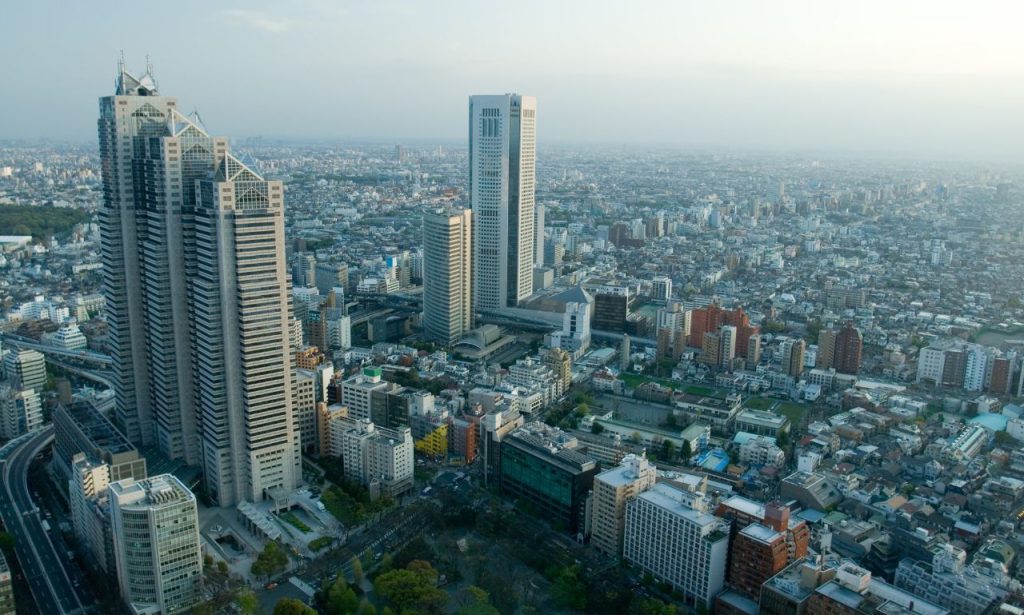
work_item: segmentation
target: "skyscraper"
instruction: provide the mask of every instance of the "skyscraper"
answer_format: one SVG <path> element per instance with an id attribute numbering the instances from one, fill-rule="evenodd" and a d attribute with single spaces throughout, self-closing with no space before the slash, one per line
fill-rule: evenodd
<path id="1" fill-rule="evenodd" d="M 100 214 L 104 284 L 117 422 L 130 440 L 141 446 L 157 445 L 165 455 L 196 464 L 199 458 L 191 363 L 190 332 L 187 279 L 194 263 L 190 253 L 195 192 L 194 181 L 212 172 L 215 157 L 227 151 L 227 140 L 208 137 L 196 113 L 187 117 L 178 112 L 176 99 L 160 95 L 150 69 L 139 79 L 128 73 L 121 63 L 114 96 L 101 97 L 98 126 L 104 199 Z"/>
<path id="2" fill-rule="evenodd" d="M 261 499 L 269 488 L 292 489 L 299 478 L 298 445 L 292 422 L 289 283 L 284 261 L 283 190 L 281 183 L 264 181 L 249 164 L 229 153 L 226 137 L 210 137 L 197 114 L 181 115 L 173 98 L 160 96 L 150 69 L 140 79 L 128 73 L 121 64 L 114 95 L 100 99 L 99 138 L 105 200 L 100 214 L 105 293 L 118 424 L 132 442 L 140 446 L 156 445 L 165 456 L 202 466 L 211 498 L 226 507 L 244 499 Z"/>
<path id="3" fill-rule="evenodd" d="M 425 338 L 446 345 L 453 344 L 471 328 L 472 315 L 471 296 L 472 214 L 470 210 L 447 210 L 441 209 L 426 213 L 423 220 L 424 264 L 423 289 L 424 307 L 423 321 Z"/>
<path id="4" fill-rule="evenodd" d="M 469 100 L 469 179 L 473 224 L 473 310 L 497 310 L 510 306 L 515 307 L 532 292 L 532 271 L 534 262 L 535 218 L 535 130 L 536 98 L 516 94 L 471 96 Z"/>
<path id="5" fill-rule="evenodd" d="M 245 500 L 262 500 L 272 489 L 291 490 L 301 481 L 300 442 L 293 415 L 293 359 L 290 349 L 290 287 L 285 260 L 283 183 L 265 180 L 240 160 L 225 152 L 213 177 L 199 182 L 195 218 L 196 274 L 192 283 L 195 336 L 195 368 L 198 410 L 202 424 L 203 462 L 206 486 L 212 499 L 224 507 Z"/>

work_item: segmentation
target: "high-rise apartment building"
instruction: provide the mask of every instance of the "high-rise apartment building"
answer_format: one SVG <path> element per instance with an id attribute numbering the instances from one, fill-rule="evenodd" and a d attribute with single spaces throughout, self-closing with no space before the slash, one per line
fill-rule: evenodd
<path id="1" fill-rule="evenodd" d="M 608 554 L 618 557 L 622 554 L 623 538 L 627 502 L 655 484 L 656 478 L 656 468 L 643 457 L 630 454 L 625 456 L 619 466 L 600 473 L 594 478 L 593 499 L 591 517 L 591 542 L 595 547 Z"/>
<path id="2" fill-rule="evenodd" d="M 799 339 L 795 340 L 786 340 L 781 345 L 782 356 L 781 357 L 781 370 L 786 374 L 794 378 L 799 378 L 803 372 L 806 343 L 802 340 Z"/>
<path id="3" fill-rule="evenodd" d="M 671 299 L 673 286 L 671 278 L 664 276 L 657 276 L 652 279 L 651 286 L 651 298 L 657 301 L 667 302 Z"/>
<path id="4" fill-rule="evenodd" d="M 815 366 L 820 369 L 828 369 L 833 367 L 835 352 L 836 332 L 831 329 L 824 328 L 819 331 L 817 343 L 818 347 Z"/>
<path id="5" fill-rule="evenodd" d="M 469 100 L 469 187 L 473 217 L 473 304 L 476 311 L 493 310 L 516 306 L 532 293 L 535 231 L 535 165 L 536 101 L 534 97 L 516 94 L 471 96 Z"/>
<path id="6" fill-rule="evenodd" d="M 784 534 L 759 523 L 752 523 L 738 532 L 732 541 L 729 571 L 729 583 L 743 594 L 756 599 L 760 594 L 762 584 L 770 578 L 784 569 L 788 563 L 788 551 L 786 538 Z"/>
<path id="7" fill-rule="evenodd" d="M 729 540 L 728 526 L 706 511 L 706 502 L 701 494 L 694 494 L 667 483 L 657 483 L 627 503 L 623 555 L 626 560 L 681 593 L 688 605 L 710 609 L 713 599 L 724 586 Z"/>
<path id="8" fill-rule="evenodd" d="M 423 220 L 424 265 L 423 292 L 423 325 L 425 338 L 446 345 L 453 344 L 472 328 L 472 291 L 471 278 L 472 240 L 472 212 L 468 210 L 438 210 L 426 213 Z"/>
<path id="9" fill-rule="evenodd" d="M 133 612 L 171 614 L 187 612 L 201 600 L 202 559 L 196 501 L 195 496 L 173 475 L 165 474 L 138 481 L 130 479 L 113 483 L 109 486 L 112 530 L 118 580 L 123 598 Z"/>
<path id="10" fill-rule="evenodd" d="M 160 95 L 150 70 L 138 79 L 121 68 L 114 95 L 100 99 L 99 137 L 104 196 L 100 219 L 105 293 L 118 424 L 134 444 L 157 447 L 167 457 L 202 466 L 211 498 L 223 506 L 262 498 L 269 488 L 293 489 L 300 475 L 291 404 L 290 308 L 289 281 L 284 260 L 283 185 L 262 179 L 249 164 L 229 153 L 226 138 L 209 136 L 198 115 L 179 114 L 175 99 Z"/>
<path id="11" fill-rule="evenodd" d="M 847 322 L 845 326 L 836 334 L 834 358 L 834 366 L 837 372 L 848 374 L 857 374 L 860 369 L 862 350 L 862 338 L 859 330 L 855 328 L 851 322 Z"/>
<path id="12" fill-rule="evenodd" d="M 4 356 L 4 372 L 7 378 L 15 388 L 23 390 L 31 389 L 41 393 L 46 382 L 45 356 L 36 350 L 23 350 L 11 351 Z"/>
<path id="13" fill-rule="evenodd" d="M 44 417 L 40 392 L 33 388 L 21 389 L 15 389 L 5 386 L 0 386 L 0 437 L 7 439 L 12 439 L 27 433 L 41 429 L 44 425 Z"/>

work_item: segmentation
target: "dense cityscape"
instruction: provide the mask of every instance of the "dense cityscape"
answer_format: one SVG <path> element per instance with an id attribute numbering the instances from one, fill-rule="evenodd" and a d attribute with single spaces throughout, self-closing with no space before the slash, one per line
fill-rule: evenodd
<path id="1" fill-rule="evenodd" d="M 227 137 L 205 121 L 148 67 L 136 72 L 121 62 L 114 91 L 99 98 L 98 143 L 0 141 L 0 364 L 0 613 L 198 613 L 351 614 L 625 613 L 1014 615 L 1024 613 L 1019 529 L 1024 516 L 1024 180 L 1020 166 L 818 154 L 697 151 L 659 147 L 546 144 L 543 96 L 470 95 L 466 141 L 371 143 Z"/>

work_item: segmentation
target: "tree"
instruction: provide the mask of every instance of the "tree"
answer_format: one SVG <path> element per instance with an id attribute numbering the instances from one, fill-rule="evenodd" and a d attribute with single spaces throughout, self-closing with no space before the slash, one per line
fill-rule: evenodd
<path id="1" fill-rule="evenodd" d="M 317 615 L 316 611 L 299 600 L 291 598 L 282 598 L 274 607 L 273 615 Z"/>
<path id="2" fill-rule="evenodd" d="M 357 585 L 361 584 L 364 578 L 364 572 L 362 563 L 357 559 L 352 562 L 352 570 L 354 581 Z"/>
<path id="3" fill-rule="evenodd" d="M 420 560 L 413 560 L 406 569 L 393 570 L 378 576 L 374 583 L 374 589 L 380 597 L 401 612 L 412 610 L 427 613 L 441 613 L 448 599 L 447 593 L 435 587 L 438 576 L 437 571 L 427 562 Z"/>
<path id="4" fill-rule="evenodd" d="M 332 615 L 350 615 L 355 612 L 359 604 L 359 600 L 352 588 L 348 586 L 343 576 L 339 574 L 327 592 L 327 611 Z"/>
<path id="5" fill-rule="evenodd" d="M 206 601 L 194 606 L 191 611 L 192 615 L 215 615 L 216 611 L 216 605 L 211 601 Z"/>
<path id="6" fill-rule="evenodd" d="M 591 432 L 594 434 L 600 434 L 605 431 L 605 427 L 601 423 L 594 421 L 591 427 Z"/>
<path id="7" fill-rule="evenodd" d="M 676 454 L 675 447 L 674 443 L 667 439 L 662 441 L 660 456 L 662 459 L 670 461 L 674 459 Z"/>
<path id="8" fill-rule="evenodd" d="M 359 605 L 356 615 L 377 615 L 376 609 L 368 600 L 364 598 Z"/>
<path id="9" fill-rule="evenodd" d="M 779 448 L 786 449 L 789 444 L 789 439 L 788 432 L 784 430 L 780 430 L 776 437 L 776 443 Z"/>
<path id="10" fill-rule="evenodd" d="M 460 605 L 456 615 L 500 615 L 500 611 L 490 604 L 490 598 L 488 592 L 477 586 L 472 585 L 465 588 L 459 595 L 459 599 Z"/>
<path id="11" fill-rule="evenodd" d="M 579 566 L 567 566 L 550 571 L 548 576 L 552 578 L 551 595 L 556 605 L 562 608 L 568 608 L 573 610 L 582 611 L 586 608 L 586 585 L 579 579 Z"/>
<path id="12" fill-rule="evenodd" d="M 251 573 L 259 577 L 272 576 L 282 571 L 286 568 L 288 561 L 287 554 L 281 550 L 277 543 L 270 541 L 265 545 L 263 550 L 252 564 Z"/>
<path id="13" fill-rule="evenodd" d="M 0 532 L 0 548 L 6 553 L 13 553 L 15 548 L 16 540 L 15 535 L 5 532 Z"/>
<path id="14" fill-rule="evenodd" d="M 259 602 L 255 594 L 252 591 L 244 590 L 235 597 L 235 603 L 239 610 L 244 615 L 255 615 L 260 612 Z"/>
<path id="15" fill-rule="evenodd" d="M 692 447 L 689 440 L 685 439 L 684 438 L 680 454 L 682 459 L 687 460 L 691 458 L 693 454 Z"/>
<path id="16" fill-rule="evenodd" d="M 217 561 L 217 571 L 225 575 L 228 571 L 228 564 L 222 560 Z"/>

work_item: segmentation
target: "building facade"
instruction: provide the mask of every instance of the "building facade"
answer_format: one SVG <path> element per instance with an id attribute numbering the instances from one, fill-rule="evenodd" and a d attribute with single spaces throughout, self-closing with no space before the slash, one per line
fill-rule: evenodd
<path id="1" fill-rule="evenodd" d="M 472 234 L 473 216 L 470 210 L 438 210 L 426 213 L 423 219 L 424 268 L 423 291 L 423 325 L 425 338 L 447 346 L 452 345 L 472 328 Z"/>
<path id="2" fill-rule="evenodd" d="M 610 555 L 621 556 L 622 552 L 626 507 L 627 501 L 654 485 L 656 478 L 656 468 L 644 457 L 630 454 L 623 458 L 619 466 L 598 474 L 594 480 L 591 526 L 591 544 L 598 549 Z"/>
<path id="3" fill-rule="evenodd" d="M 109 486 L 112 530 L 118 579 L 123 599 L 134 612 L 153 612 L 165 615 L 187 612 L 201 600 L 202 572 L 202 558 L 195 496 L 172 475 L 166 474 L 138 481 L 130 479 L 113 483 Z"/>
<path id="4" fill-rule="evenodd" d="M 658 483 L 627 503 L 624 537 L 623 556 L 627 561 L 664 582 L 683 595 L 685 604 L 710 609 L 714 598 L 724 587 L 729 541 L 728 527 L 717 518 L 707 513 L 704 498 L 699 494 L 693 494 L 665 483 Z"/>
<path id="5" fill-rule="evenodd" d="M 473 253 L 472 264 L 473 304 L 475 310 L 496 310 L 516 306 L 532 293 L 534 261 L 536 98 L 516 94 L 471 96 L 469 100 L 469 182 L 473 227 Z"/>

